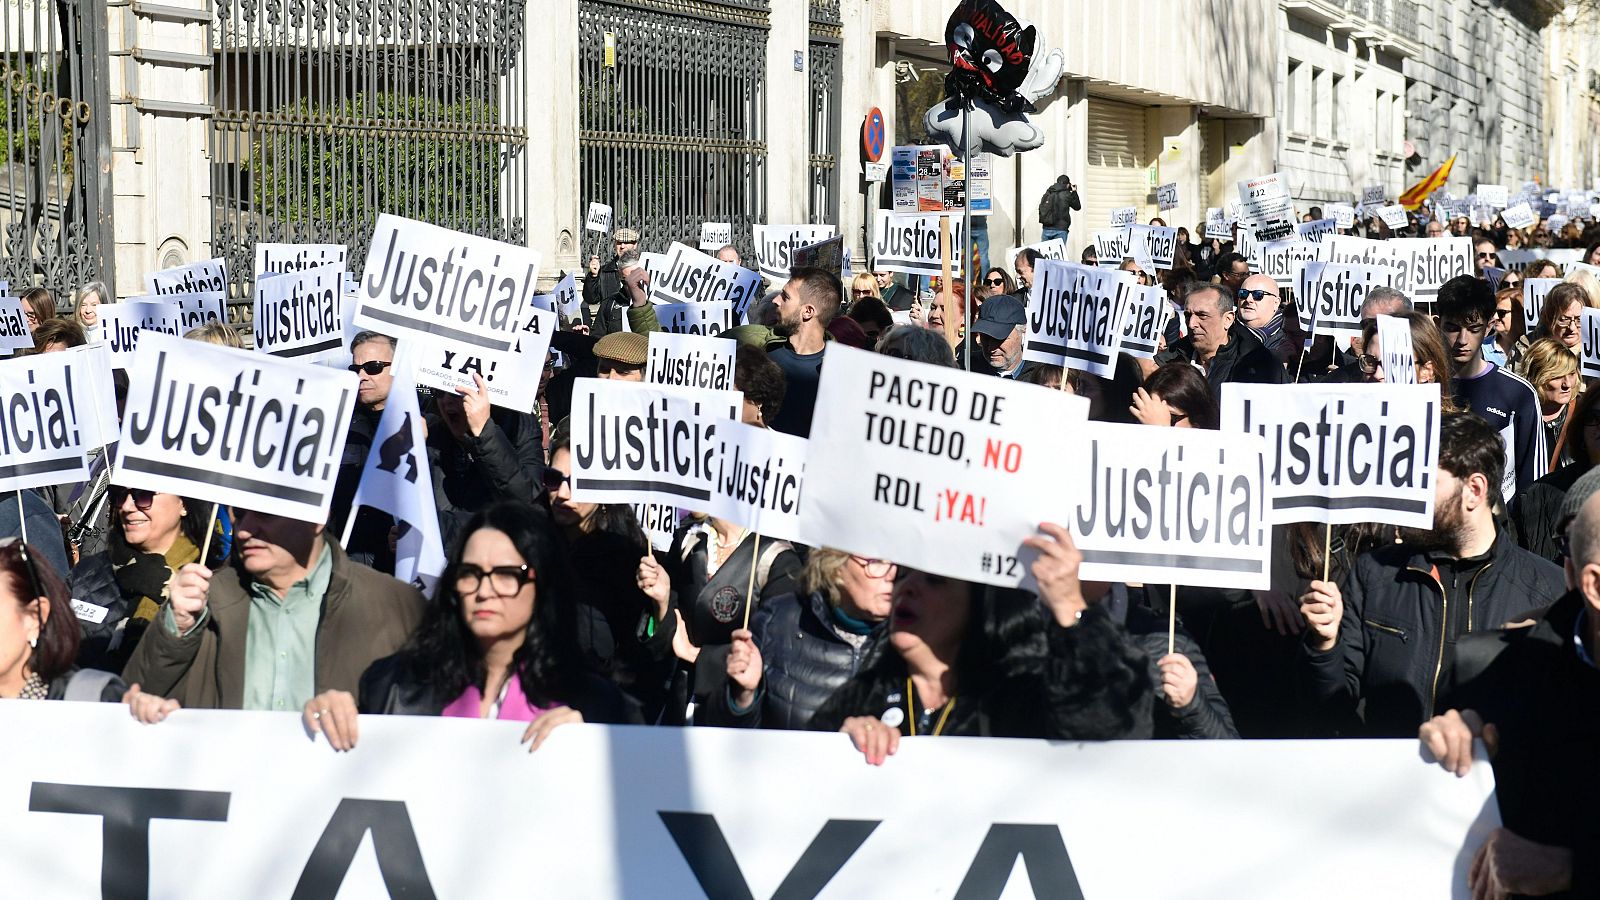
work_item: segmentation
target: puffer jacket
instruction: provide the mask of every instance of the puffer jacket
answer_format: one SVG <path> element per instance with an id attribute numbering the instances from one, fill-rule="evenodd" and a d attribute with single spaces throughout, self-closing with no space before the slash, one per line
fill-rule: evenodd
<path id="1" fill-rule="evenodd" d="M 760 604 L 753 615 L 750 627 L 763 661 L 764 676 L 754 704 L 747 710 L 734 710 L 728 688 L 709 691 L 709 701 L 700 714 L 701 724 L 793 730 L 804 730 L 818 708 L 855 674 L 885 631 L 881 623 L 861 641 L 848 641 L 825 596 L 818 591 L 806 595 L 788 594 Z M 732 687 L 723 673 L 724 685 Z"/>
<path id="2" fill-rule="evenodd" d="M 1441 685 L 1447 684 L 1457 641 L 1470 634 L 1494 631 L 1548 605 L 1564 593 L 1564 574 L 1552 564 L 1515 545 L 1507 533 L 1499 531 L 1489 553 L 1459 560 L 1442 553 L 1419 553 L 1403 545 L 1393 545 L 1362 555 L 1341 585 L 1343 608 L 1337 645 L 1325 654 L 1311 649 L 1312 631 L 1303 646 L 1302 689 L 1330 720 L 1350 722 L 1343 730 L 1366 737 L 1414 737 L 1422 724 L 1440 711 Z M 1352 722 L 1361 702 L 1365 706 L 1362 724 Z"/>
<path id="3" fill-rule="evenodd" d="M 1566 495 L 1576 481 L 1589 470 L 1589 466 L 1582 463 L 1572 463 L 1547 474 L 1516 494 L 1508 510 L 1511 527 L 1518 545 L 1536 555 L 1557 564 L 1561 562 L 1559 518 Z"/>

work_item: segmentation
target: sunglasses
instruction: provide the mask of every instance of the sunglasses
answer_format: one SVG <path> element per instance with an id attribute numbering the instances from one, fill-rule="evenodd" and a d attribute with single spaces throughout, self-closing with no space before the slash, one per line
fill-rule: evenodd
<path id="1" fill-rule="evenodd" d="M 1373 374 L 1381 364 L 1381 358 L 1371 355 L 1361 355 L 1356 358 L 1357 365 L 1364 374 Z"/>
<path id="2" fill-rule="evenodd" d="M 1003 287 L 1005 283 L 1003 279 L 995 278 L 987 279 L 985 283 L 990 286 L 999 287 Z"/>
<path id="3" fill-rule="evenodd" d="M 141 511 L 147 511 L 152 507 L 156 491 L 140 489 L 131 489 L 113 485 L 108 492 L 112 508 L 120 508 L 123 502 L 127 497 L 131 496 L 136 508 Z"/>
<path id="4" fill-rule="evenodd" d="M 535 579 L 535 572 L 527 564 L 499 566 L 486 570 L 472 564 L 463 563 L 456 566 L 454 572 L 454 584 L 458 597 L 476 593 L 486 579 L 493 593 L 499 596 L 515 595 L 522 587 Z"/>
<path id="5" fill-rule="evenodd" d="M 32 598 L 44 597 L 46 594 L 35 563 L 30 552 L 28 544 L 16 536 L 0 538 L 0 549 L 16 545 L 29 577 L 29 586 L 32 591 Z"/>
<path id="6" fill-rule="evenodd" d="M 862 298 L 871 297 L 873 294 L 870 289 L 852 289 L 852 296 L 855 298 Z"/>
<path id="7" fill-rule="evenodd" d="M 372 360 L 365 363 L 359 364 L 353 364 L 347 367 L 350 372 L 357 373 L 363 373 L 369 376 L 377 376 L 392 365 L 392 362 Z"/>
<path id="8" fill-rule="evenodd" d="M 1493 315 L 1495 319 L 1509 318 L 1512 312 L 1512 309 L 1496 309 Z"/>
<path id="9" fill-rule="evenodd" d="M 1242 301 L 1260 302 L 1264 297 L 1280 298 L 1278 294 L 1263 290 L 1246 290 L 1241 288 L 1236 293 L 1237 300 Z"/>
<path id="10" fill-rule="evenodd" d="M 545 467 L 543 477 L 543 486 L 546 491 L 552 494 L 556 493 L 564 485 L 570 482 L 570 476 L 550 467 Z"/>

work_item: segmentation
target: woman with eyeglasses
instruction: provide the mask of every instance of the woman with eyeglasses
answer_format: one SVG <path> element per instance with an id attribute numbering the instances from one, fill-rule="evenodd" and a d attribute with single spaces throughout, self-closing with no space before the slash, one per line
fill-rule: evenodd
<path id="1" fill-rule="evenodd" d="M 850 294 L 852 306 L 856 301 L 866 298 L 882 299 L 877 278 L 873 274 L 863 272 L 855 275 L 851 283 Z"/>
<path id="2" fill-rule="evenodd" d="M 82 665 L 120 672 L 166 601 L 168 581 L 187 563 L 199 562 L 207 525 L 212 516 L 212 504 L 167 493 L 112 485 L 106 494 L 112 520 L 104 551 L 83 558 L 69 575 L 72 595 L 79 603 L 84 634 L 79 658 Z M 216 569 L 227 555 L 216 528 L 205 565 Z"/>
<path id="3" fill-rule="evenodd" d="M 1520 281 L 1507 283 L 1515 273 L 1508 273 L 1496 295 L 1496 309 L 1490 324 L 1493 341 L 1486 340 L 1484 346 L 1484 358 L 1500 366 L 1506 365 L 1517 343 L 1526 334 L 1526 325 L 1522 304 L 1523 298 Z"/>
<path id="4" fill-rule="evenodd" d="M 418 628 L 398 653 L 374 662 L 361 677 L 358 698 L 345 691 L 328 691 L 309 700 L 303 709 L 303 720 L 310 733 L 322 733 L 334 751 L 352 750 L 359 738 L 357 713 L 431 716 L 528 722 L 520 738 L 534 752 L 559 725 L 581 722 L 627 724 L 640 722 L 638 710 L 612 683 L 585 668 L 576 651 L 573 607 L 552 525 L 545 514 L 525 502 L 498 502 L 471 517 Z"/>
<path id="5" fill-rule="evenodd" d="M 1567 493 L 1579 479 L 1600 462 L 1600 390 L 1591 389 L 1580 394 L 1568 418 L 1564 433 L 1553 451 L 1569 461 L 1517 493 L 1509 507 L 1508 513 L 1519 546 L 1557 564 L 1564 562 L 1559 540 L 1563 531 L 1562 509 Z"/>
<path id="6" fill-rule="evenodd" d="M 1401 311 L 1390 315 L 1408 322 L 1411 330 L 1416 381 L 1420 384 L 1440 383 L 1443 402 L 1447 410 L 1453 408 L 1450 392 L 1453 374 L 1449 353 L 1445 348 L 1443 337 L 1430 315 L 1414 311 Z M 1375 319 L 1370 319 L 1363 324 L 1361 334 L 1362 350 L 1355 360 L 1365 382 L 1386 383 L 1391 377 L 1382 367 L 1382 351 Z"/>
<path id="7" fill-rule="evenodd" d="M 1509 366 L 1513 372 L 1527 379 L 1526 358 L 1531 345 L 1539 339 L 1553 338 L 1575 356 L 1582 353 L 1582 311 L 1587 303 L 1587 295 L 1581 286 L 1570 282 L 1563 282 L 1552 287 L 1541 305 L 1537 327 L 1519 339 L 1510 355 Z"/>
<path id="8" fill-rule="evenodd" d="M 985 274 L 983 284 L 976 296 L 980 301 L 993 296 L 1011 294 L 1015 293 L 1017 286 L 1008 273 L 1002 268 L 992 268 Z"/>
<path id="9" fill-rule="evenodd" d="M 882 632 L 890 611 L 897 567 L 889 561 L 864 557 L 829 548 L 815 548 L 806 559 L 800 580 L 801 592 L 764 602 L 752 617 L 749 628 L 734 631 L 725 669 L 726 683 L 722 689 L 711 691 L 701 720 L 704 724 L 796 730 L 807 728 L 818 707 L 855 674 Z"/>
<path id="10" fill-rule="evenodd" d="M 1573 461 L 1570 456 L 1556 449 L 1562 442 L 1572 404 L 1578 392 L 1579 374 L 1579 359 L 1569 349 L 1556 340 L 1545 338 L 1531 343 L 1522 358 L 1526 380 L 1533 385 L 1538 396 L 1545 432 L 1545 446 L 1552 449 L 1550 472 Z"/>
<path id="11" fill-rule="evenodd" d="M 810 722 L 810 730 L 845 732 L 870 765 L 881 765 L 896 752 L 902 737 L 935 736 L 1025 737 L 1083 741 L 1149 737 L 1152 733 L 1152 691 L 1146 660 L 1125 629 L 1099 602 L 1109 586 L 1079 582 L 1077 572 L 1081 559 L 1064 527 L 1043 525 L 1042 534 L 1027 541 L 1041 553 L 1034 567 L 1041 594 L 991 587 L 909 569 L 895 582 L 888 636 L 866 665 L 824 703 Z"/>

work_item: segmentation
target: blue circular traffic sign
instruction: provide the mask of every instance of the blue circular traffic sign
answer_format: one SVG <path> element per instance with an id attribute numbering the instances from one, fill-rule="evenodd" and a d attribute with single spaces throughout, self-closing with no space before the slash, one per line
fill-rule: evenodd
<path id="1" fill-rule="evenodd" d="M 880 160 L 884 149 L 885 139 L 885 124 L 883 115 L 880 109 L 873 107 L 867 115 L 862 129 L 862 143 L 866 160 L 870 162 L 876 162 Z"/>

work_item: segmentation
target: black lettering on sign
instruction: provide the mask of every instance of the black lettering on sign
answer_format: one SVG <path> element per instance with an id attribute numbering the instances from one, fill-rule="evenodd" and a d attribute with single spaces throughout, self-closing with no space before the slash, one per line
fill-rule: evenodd
<path id="1" fill-rule="evenodd" d="M 19 464 L 10 459 L 16 455 L 53 452 L 77 455 L 81 443 L 73 382 L 65 367 L 50 374 L 59 374 L 59 381 L 38 383 L 39 370 L 28 370 L 25 385 L 0 399 L 0 476 L 25 474 L 32 471 L 58 471 L 60 466 L 38 462 Z M 75 467 L 75 461 L 67 460 L 70 466 Z"/>
<path id="2" fill-rule="evenodd" d="M 1057 900 L 1084 900 L 1084 894 L 1058 826 L 1043 824 L 1010 824 L 996 823 L 991 826 L 955 896 L 955 900 L 998 900 L 1007 885 L 1018 856 L 1022 858 L 1036 896 L 1048 896 Z"/>
<path id="3" fill-rule="evenodd" d="M 440 247 L 436 243 L 422 250 L 419 239 L 402 240 L 400 228 L 390 228 L 387 235 L 379 234 L 371 253 L 363 288 L 366 298 L 376 302 L 363 311 L 363 315 L 411 328 L 418 328 L 464 342 L 499 350 L 509 349 L 509 341 L 498 334 L 504 332 L 525 298 L 535 293 L 536 266 L 529 262 L 522 271 L 504 272 L 504 259 L 499 251 L 447 238 Z M 448 321 L 449 325 L 421 322 L 415 317 L 420 313 Z"/>
<path id="4" fill-rule="evenodd" d="M 1274 497 L 1273 509 L 1380 509 L 1420 513 L 1426 508 L 1425 500 L 1402 495 L 1430 489 L 1430 473 L 1419 463 L 1431 457 L 1436 428 L 1434 404 L 1427 404 L 1421 429 L 1404 421 L 1395 424 L 1390 401 L 1379 402 L 1378 409 L 1347 407 L 1343 398 L 1324 405 L 1310 421 L 1281 421 L 1278 416 L 1266 417 L 1252 399 L 1243 401 L 1244 429 L 1264 436 L 1276 461 L 1268 475 L 1280 489 L 1305 486 L 1309 493 Z M 1364 488 L 1358 495 L 1334 498 L 1326 496 L 1326 488 L 1334 484 Z"/>
<path id="5" fill-rule="evenodd" d="M 299 276 L 282 276 L 292 285 L 289 295 L 276 300 L 274 309 L 263 309 L 254 322 L 256 348 L 275 355 L 292 357 L 343 347 L 343 325 L 341 313 L 341 286 L 335 277 L 316 276 L 310 284 L 305 284 Z"/>
<path id="6" fill-rule="evenodd" d="M 390 896 L 428 900 L 434 900 L 435 896 L 405 802 L 344 798 L 339 804 L 310 855 L 291 896 L 291 900 L 334 900 L 365 835 L 370 832 L 379 870 Z"/>
<path id="7" fill-rule="evenodd" d="M 754 900 L 748 883 L 715 817 L 706 813 L 658 811 L 659 816 L 709 900 Z M 816 897 L 880 824 L 880 820 L 838 820 L 830 819 L 812 841 L 772 895 L 772 900 L 809 900 Z"/>
<path id="8" fill-rule="evenodd" d="M 745 448 L 735 444 L 730 454 L 725 447 L 719 455 L 720 467 L 717 482 L 719 494 L 763 510 L 772 510 L 792 515 L 797 513 L 801 486 L 799 474 L 782 455 L 769 458 L 751 458 L 745 455 Z"/>
<path id="9" fill-rule="evenodd" d="M 704 484 L 714 479 L 713 458 L 718 447 L 716 421 L 703 418 L 705 414 L 698 402 L 684 410 L 684 401 L 665 398 L 650 401 L 643 415 L 618 415 L 598 412 L 595 393 L 585 393 L 586 409 L 573 410 L 573 419 L 587 419 L 588 430 L 574 430 L 572 451 L 581 468 L 589 472 L 602 471 L 606 477 L 586 476 L 575 480 L 575 487 L 593 490 L 629 491 L 646 489 L 693 500 L 708 500 L 711 491 L 680 483 L 685 479 Z"/>

